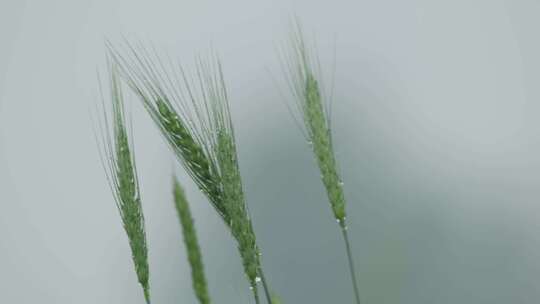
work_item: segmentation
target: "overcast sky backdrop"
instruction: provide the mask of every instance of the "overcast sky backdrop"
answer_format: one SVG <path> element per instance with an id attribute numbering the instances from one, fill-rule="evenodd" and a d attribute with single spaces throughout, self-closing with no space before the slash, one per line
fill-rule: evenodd
<path id="1" fill-rule="evenodd" d="M 290 31 L 291 16 L 299 16 L 309 38 L 316 38 L 326 81 L 331 84 L 335 49 L 335 89 L 332 117 L 335 145 L 348 199 L 349 223 L 364 304 L 537 303 L 540 295 L 540 62 L 540 2 L 533 0 L 375 1 L 209 0 L 85 0 L 0 0 L 0 290 L 2 303 L 112 303 L 144 303 L 130 260 L 129 247 L 103 173 L 94 140 L 90 115 L 99 99 L 96 71 L 104 69 L 104 39 L 119 43 L 123 36 L 150 43 L 187 63 L 213 46 L 223 60 L 238 140 L 241 169 L 268 280 L 285 303 L 353 303 L 340 234 L 331 215 L 310 149 L 287 111 L 283 96 L 287 96 L 277 54 Z M 197 303 L 191 288 L 189 271 L 171 199 L 170 173 L 181 171 L 138 101 L 130 98 L 149 243 L 153 303 Z M 184 174 L 180 174 L 193 208 L 214 303 L 252 303 L 233 241 L 211 207 Z"/>

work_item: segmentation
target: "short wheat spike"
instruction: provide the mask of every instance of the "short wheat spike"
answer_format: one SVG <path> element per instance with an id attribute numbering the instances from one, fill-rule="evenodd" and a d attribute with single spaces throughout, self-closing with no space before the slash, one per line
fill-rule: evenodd
<path id="1" fill-rule="evenodd" d="M 292 51 L 286 62 L 289 74 L 288 78 L 300 112 L 310 146 L 311 146 L 321 174 L 322 179 L 333 214 L 341 229 L 344 238 L 356 303 L 360 304 L 360 299 L 347 230 L 346 221 L 345 199 L 342 182 L 337 169 L 337 164 L 333 148 L 330 126 L 330 116 L 325 104 L 319 80 L 314 69 L 318 66 L 318 61 L 308 52 L 300 26 L 298 26 L 292 37 Z"/>
<path id="2" fill-rule="evenodd" d="M 346 215 L 345 206 L 345 201 L 342 184 L 337 169 L 337 165 L 332 144 L 332 137 L 330 128 L 328 111 L 325 107 L 324 98 L 322 94 L 319 81 L 316 75 L 314 67 L 316 63 L 306 48 L 302 33 L 299 27 L 297 31 L 292 37 L 292 41 L 293 49 L 286 61 L 289 74 L 288 77 L 296 100 L 296 104 L 301 114 L 301 120 L 303 121 L 309 144 L 314 153 L 335 219 L 343 226 Z"/>
<path id="3" fill-rule="evenodd" d="M 207 282 L 205 276 L 201 253 L 198 242 L 194 223 L 186 197 L 183 189 L 175 176 L 173 179 L 173 186 L 174 202 L 182 228 L 184 241 L 191 270 L 193 288 L 198 299 L 201 304 L 210 304 L 210 298 L 208 294 Z"/>
<path id="4" fill-rule="evenodd" d="M 146 302 L 150 304 L 148 254 L 144 219 L 142 207 L 137 173 L 134 156 L 130 146 L 125 117 L 122 91 L 117 74 L 116 67 L 112 65 L 110 69 L 112 109 L 112 118 L 104 112 L 104 120 L 105 126 L 100 126 L 103 142 L 103 149 L 105 153 L 102 158 L 117 207 L 119 211 L 125 231 L 127 235 L 138 280 L 142 287 Z"/>

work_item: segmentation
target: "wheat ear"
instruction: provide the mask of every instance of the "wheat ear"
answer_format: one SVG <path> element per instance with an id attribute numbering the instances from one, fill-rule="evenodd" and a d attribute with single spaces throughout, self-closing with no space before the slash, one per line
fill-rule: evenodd
<path id="1" fill-rule="evenodd" d="M 173 62 L 169 63 L 169 70 L 156 56 L 152 56 L 143 46 L 137 48 L 127 42 L 125 57 L 109 43 L 108 46 L 111 57 L 118 65 L 123 78 L 140 99 L 154 122 L 161 132 L 179 161 L 202 192 L 206 195 L 213 206 L 223 219 L 229 220 L 221 201 L 222 191 L 220 183 L 218 170 L 211 158 L 212 149 L 203 130 L 199 130 L 196 121 L 201 113 L 194 114 L 184 107 L 195 102 L 191 87 L 186 87 L 187 79 L 182 68 L 174 69 Z"/>
<path id="2" fill-rule="evenodd" d="M 358 287 L 347 229 L 346 221 L 345 198 L 343 188 L 343 184 L 338 172 L 332 141 L 329 110 L 325 104 L 319 80 L 315 72 L 318 65 L 318 59 L 308 51 L 299 24 L 291 37 L 292 50 L 286 58 L 285 67 L 288 72 L 287 77 L 296 101 L 296 105 L 301 115 L 301 119 L 304 124 L 304 130 L 315 157 L 333 214 L 341 229 L 344 240 L 356 303 L 360 303 Z"/>
<path id="3" fill-rule="evenodd" d="M 262 280 L 267 300 L 270 301 L 269 291 L 261 268 L 259 251 L 243 192 L 229 107 L 221 66 L 217 57 L 210 61 L 198 60 L 195 77 L 187 75 L 181 65 L 173 63 L 170 59 L 166 65 L 155 53 L 151 54 L 143 47 L 134 47 L 128 44 L 128 57 L 124 57 L 114 48 L 110 46 L 111 55 L 121 67 L 122 74 L 132 89 L 140 98 L 154 121 L 186 170 L 214 207 L 230 230 L 237 243 L 245 272 L 257 303 L 259 303 L 257 281 Z"/>
<path id="4" fill-rule="evenodd" d="M 130 146 L 130 142 L 126 126 L 122 89 L 115 65 L 109 67 L 112 108 L 112 117 L 108 116 L 104 108 L 104 118 L 100 126 L 102 141 L 102 159 L 113 195 L 122 220 L 123 226 L 128 237 L 135 269 L 139 282 L 142 286 L 146 302 L 150 304 L 148 253 L 143 212 L 142 207 L 137 173 L 134 156 Z"/>
<path id="5" fill-rule="evenodd" d="M 173 192 L 175 205 L 182 228 L 184 241 L 191 270 L 193 288 L 198 299 L 201 304 L 210 304 L 210 298 L 208 294 L 207 282 L 205 276 L 201 253 L 198 242 L 193 219 L 190 210 L 183 188 L 175 177 L 173 180 Z"/>

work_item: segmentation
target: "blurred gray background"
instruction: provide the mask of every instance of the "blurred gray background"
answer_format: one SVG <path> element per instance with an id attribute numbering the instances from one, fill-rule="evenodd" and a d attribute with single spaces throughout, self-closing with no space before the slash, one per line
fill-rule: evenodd
<path id="1" fill-rule="evenodd" d="M 333 107 L 333 134 L 348 201 L 349 223 L 364 304 L 407 303 L 538 303 L 540 272 L 540 35 L 540 2 L 532 0 L 379 1 L 205 0 L 135 1 L 1 0 L 0 5 L 0 289 L 1 303 L 144 303 L 133 269 L 128 245 L 98 157 L 90 115 L 99 99 L 96 71 L 104 69 L 104 38 L 118 43 L 123 35 L 154 43 L 157 47 L 187 62 L 211 46 L 221 54 L 229 87 L 245 188 L 263 255 L 263 262 L 271 285 L 286 303 L 353 303 L 341 238 L 330 211 L 310 149 L 288 113 L 277 52 L 289 34 L 291 17 L 299 16 L 310 39 L 316 38 L 327 84 L 331 83 L 335 50 L 335 93 Z M 181 172 L 139 103 L 133 102 L 133 122 L 149 241 L 153 303 L 195 303 L 179 227 L 171 201 L 170 176 L 174 170 Z M 214 303 L 252 303 L 234 244 L 219 218 L 185 175 L 181 174 L 193 207 Z"/>

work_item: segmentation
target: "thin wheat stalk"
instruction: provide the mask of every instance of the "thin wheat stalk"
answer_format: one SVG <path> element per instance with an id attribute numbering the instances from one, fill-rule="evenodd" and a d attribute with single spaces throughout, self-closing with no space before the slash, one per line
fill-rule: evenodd
<path id="1" fill-rule="evenodd" d="M 111 55 L 121 68 L 122 74 L 131 88 L 139 96 L 152 118 L 186 170 L 220 215 L 236 240 L 242 263 L 256 302 L 259 303 L 257 282 L 261 280 L 261 271 L 260 254 L 243 191 L 232 124 L 229 109 L 229 105 L 221 65 L 216 57 L 210 61 L 198 60 L 195 76 L 189 76 L 180 65 L 175 64 L 170 60 L 166 65 L 155 53 L 151 54 L 143 47 L 137 47 L 127 44 L 128 50 L 127 57 L 120 54 L 116 49 L 109 45 Z M 265 280 L 263 287 L 270 303 L 269 291 Z"/>
<path id="2" fill-rule="evenodd" d="M 101 138 L 101 151 L 100 155 L 105 168 L 108 180 L 128 238 L 136 273 L 143 290 L 146 302 L 150 304 L 148 253 L 144 220 L 137 173 L 134 156 L 130 146 L 130 140 L 127 132 L 122 89 L 120 84 L 116 67 L 114 65 L 109 67 L 112 108 L 112 118 L 107 114 L 104 106 L 103 120 L 99 126 Z"/>
<path id="3" fill-rule="evenodd" d="M 191 269 L 193 288 L 198 299 L 201 304 L 210 304 L 210 298 L 208 294 L 207 282 L 205 276 L 201 253 L 198 242 L 194 224 L 191 214 L 188 202 L 186 198 L 184 190 L 176 178 L 173 178 L 173 192 L 175 205 L 182 228 L 184 241 Z"/>
<path id="4" fill-rule="evenodd" d="M 297 23 L 296 29 L 291 38 L 292 50 L 286 58 L 284 63 L 289 83 L 295 98 L 297 107 L 304 125 L 304 130 L 317 162 L 321 176 L 333 214 L 341 229 L 344 240 L 345 249 L 347 254 L 350 273 L 353 286 L 356 303 L 360 304 L 360 298 L 347 229 L 346 220 L 345 199 L 342 182 L 337 169 L 337 164 L 334 152 L 330 127 L 330 119 L 329 110 L 325 104 L 319 80 L 315 72 L 319 65 L 318 60 L 312 53 L 308 52 L 300 25 Z"/>

